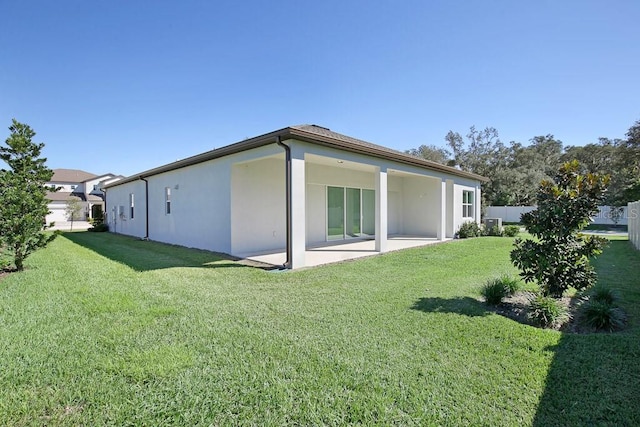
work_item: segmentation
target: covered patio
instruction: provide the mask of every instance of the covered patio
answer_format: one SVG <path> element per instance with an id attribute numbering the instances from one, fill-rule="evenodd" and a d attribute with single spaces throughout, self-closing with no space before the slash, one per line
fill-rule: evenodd
<path id="1" fill-rule="evenodd" d="M 374 238 L 365 240 L 341 241 L 337 243 L 327 243 L 307 248 L 305 255 L 306 263 L 305 267 L 310 267 L 381 254 L 376 250 Z M 430 238 L 419 236 L 390 236 L 387 241 L 387 252 L 434 244 L 444 242 L 437 238 Z M 247 259 L 256 262 L 277 266 L 282 266 L 286 261 L 286 252 L 280 251 L 278 252 L 272 252 L 248 257 Z M 446 239 L 443 241 L 448 241 L 453 239 Z"/>

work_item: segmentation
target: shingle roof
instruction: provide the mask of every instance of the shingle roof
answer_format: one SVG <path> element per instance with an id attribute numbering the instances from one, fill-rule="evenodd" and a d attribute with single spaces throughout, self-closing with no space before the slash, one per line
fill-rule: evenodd
<path id="1" fill-rule="evenodd" d="M 80 199 L 80 201 L 100 202 L 104 200 L 99 196 L 90 194 L 86 196 L 84 193 L 68 192 L 47 192 L 46 197 L 49 201 L 56 202 L 66 202 L 71 197 L 76 197 Z"/>
<path id="2" fill-rule="evenodd" d="M 77 183 L 81 183 L 87 180 L 92 179 L 97 177 L 97 175 L 85 171 L 73 169 L 53 169 L 54 174 L 50 182 L 60 182 Z"/>
<path id="3" fill-rule="evenodd" d="M 275 143 L 278 138 L 284 141 L 288 139 L 295 139 L 311 143 L 395 161 L 423 168 L 472 179 L 487 182 L 488 179 L 479 175 L 454 168 L 417 157 L 408 154 L 331 131 L 330 129 L 315 125 L 304 124 L 292 126 L 278 130 L 190 157 L 145 171 L 107 185 L 105 189 L 143 178 L 178 169 L 225 156 Z"/>

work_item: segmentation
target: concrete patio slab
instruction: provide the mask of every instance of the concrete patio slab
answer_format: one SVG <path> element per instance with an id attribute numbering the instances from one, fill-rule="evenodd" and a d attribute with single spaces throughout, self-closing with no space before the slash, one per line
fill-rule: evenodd
<path id="1" fill-rule="evenodd" d="M 379 253 L 375 251 L 375 242 L 372 238 L 371 240 L 342 241 L 339 243 L 328 243 L 322 246 L 308 248 L 305 255 L 306 259 L 306 267 L 310 267 L 349 260 L 369 256 L 378 255 Z M 395 236 L 389 238 L 387 244 L 387 252 L 428 245 L 443 242 L 435 238 L 431 238 L 411 236 Z M 286 252 L 275 252 L 246 257 L 250 260 L 262 263 L 280 266 L 284 264 L 286 260 Z"/>

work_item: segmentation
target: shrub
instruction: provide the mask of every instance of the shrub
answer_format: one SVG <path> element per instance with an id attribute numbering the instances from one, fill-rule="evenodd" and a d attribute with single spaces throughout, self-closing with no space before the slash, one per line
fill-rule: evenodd
<path id="1" fill-rule="evenodd" d="M 94 217 L 89 219 L 89 223 L 94 227 L 104 223 L 104 212 L 101 210 L 103 209 L 99 209 L 94 213 Z"/>
<path id="2" fill-rule="evenodd" d="M 464 238 L 478 237 L 482 235 L 482 229 L 476 222 L 470 221 L 462 224 L 459 229 L 457 234 L 459 238 L 463 239 Z"/>
<path id="3" fill-rule="evenodd" d="M 529 317 L 537 324 L 545 328 L 552 328 L 560 326 L 569 319 L 568 310 L 559 300 L 547 296 L 539 295 L 532 299 L 530 306 Z"/>
<path id="4" fill-rule="evenodd" d="M 497 225 L 494 226 L 488 229 L 486 229 L 486 233 L 484 233 L 488 236 L 496 236 L 500 237 L 503 236 L 503 232 L 502 228 Z"/>
<path id="5" fill-rule="evenodd" d="M 482 287 L 481 292 L 482 296 L 484 297 L 487 304 L 494 305 L 500 304 L 504 298 L 509 294 L 505 286 L 498 279 L 494 279 L 489 281 Z"/>
<path id="6" fill-rule="evenodd" d="M 541 182 L 537 195 L 537 209 L 521 215 L 521 221 L 535 239 L 516 239 L 511 254 L 511 259 L 514 265 L 521 270 L 521 277 L 527 282 L 536 282 L 545 296 L 560 297 L 570 287 L 580 290 L 588 288 L 596 283 L 596 272 L 589 262 L 590 257 L 600 254 L 607 240 L 597 237 L 580 235 L 579 231 L 589 224 L 591 216 L 598 212 L 598 206 L 603 200 L 610 177 L 604 175 L 587 173 L 581 176 L 579 163 L 575 160 L 565 164 L 560 168 L 553 181 L 545 180 Z"/>
<path id="7" fill-rule="evenodd" d="M 504 275 L 499 279 L 503 285 L 507 290 L 509 295 L 512 295 L 516 293 L 521 287 L 521 283 L 519 279 L 514 278 L 510 276 Z"/>
<path id="8" fill-rule="evenodd" d="M 505 225 L 503 231 L 503 235 L 507 237 L 515 237 L 519 234 L 520 230 L 520 227 L 516 225 Z"/>
<path id="9" fill-rule="evenodd" d="M 109 230 L 109 228 L 108 224 L 102 223 L 89 228 L 88 231 L 93 232 L 105 232 Z"/>
<path id="10" fill-rule="evenodd" d="M 495 279 L 490 280 L 482 287 L 481 292 L 487 303 L 491 305 L 495 305 L 500 304 L 505 297 L 513 295 L 520 287 L 520 282 L 516 279 L 505 275 Z"/>
<path id="11" fill-rule="evenodd" d="M 596 301 L 607 304 L 612 305 L 618 298 L 616 292 L 606 286 L 598 285 L 593 288 L 590 293 L 590 301 Z"/>
<path id="12" fill-rule="evenodd" d="M 583 319 L 586 324 L 596 329 L 612 331 L 623 328 L 626 321 L 625 313 L 618 307 L 605 301 L 597 300 L 590 300 L 584 305 L 583 312 Z"/>

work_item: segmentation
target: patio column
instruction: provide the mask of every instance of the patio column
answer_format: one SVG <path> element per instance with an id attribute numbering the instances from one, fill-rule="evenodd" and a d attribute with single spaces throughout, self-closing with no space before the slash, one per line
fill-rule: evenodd
<path id="1" fill-rule="evenodd" d="M 303 149 L 292 144 L 291 149 L 291 230 L 291 256 L 289 269 L 301 268 L 305 266 L 306 244 L 306 195 L 305 162 Z"/>
<path id="2" fill-rule="evenodd" d="M 437 237 L 441 241 L 445 240 L 446 236 L 446 212 L 447 202 L 446 197 L 447 191 L 447 184 L 445 179 L 442 179 L 440 185 L 440 195 L 439 199 L 440 209 L 440 217 L 438 222 Z"/>
<path id="3" fill-rule="evenodd" d="M 388 224 L 387 226 L 388 207 L 387 172 L 386 167 L 380 167 L 375 174 L 375 250 L 382 253 L 387 251 Z"/>
<path id="4" fill-rule="evenodd" d="M 475 201 L 475 219 L 477 223 L 480 223 L 481 219 L 481 189 L 480 185 L 476 185 L 474 203 Z"/>

